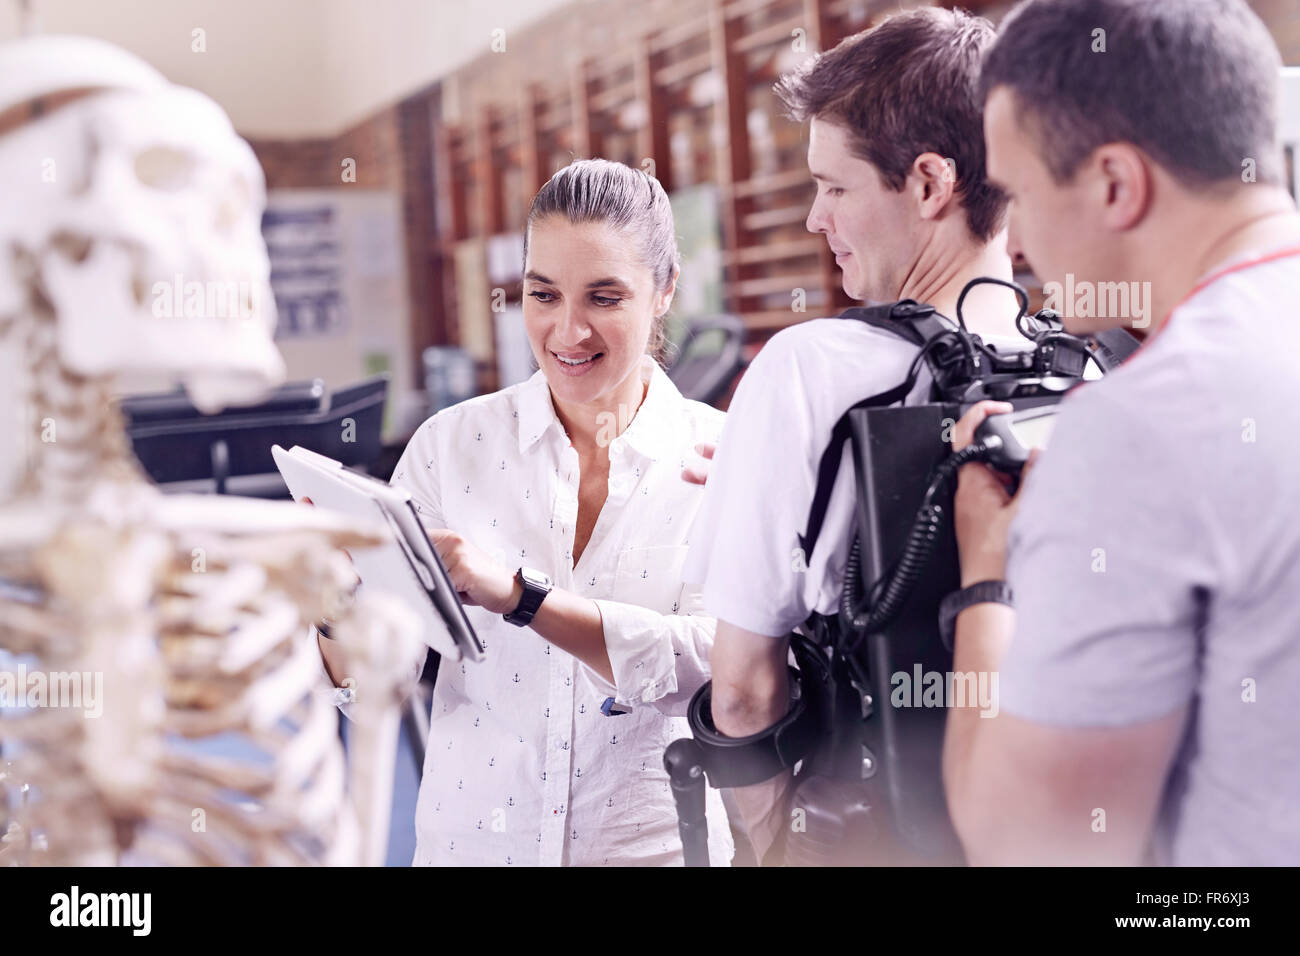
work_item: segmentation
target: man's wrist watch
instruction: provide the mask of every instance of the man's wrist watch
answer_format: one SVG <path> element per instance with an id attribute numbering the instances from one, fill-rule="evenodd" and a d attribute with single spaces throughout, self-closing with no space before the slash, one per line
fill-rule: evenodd
<path id="1" fill-rule="evenodd" d="M 960 590 L 949 593 L 941 602 L 939 610 L 939 632 L 945 647 L 951 652 L 954 648 L 955 622 L 958 615 L 968 607 L 981 603 L 999 603 L 1014 607 L 1012 590 L 1005 580 L 986 580 L 978 582 Z"/>
<path id="2" fill-rule="evenodd" d="M 553 586 L 549 577 L 543 573 L 532 569 L 520 567 L 516 573 L 515 580 L 519 582 L 523 590 L 523 594 L 516 608 L 503 616 L 506 622 L 522 627 L 530 624 L 537 610 Z"/>

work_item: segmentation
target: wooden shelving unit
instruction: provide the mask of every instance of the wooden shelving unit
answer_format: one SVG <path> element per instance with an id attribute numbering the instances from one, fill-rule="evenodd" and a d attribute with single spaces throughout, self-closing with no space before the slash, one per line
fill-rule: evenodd
<path id="1" fill-rule="evenodd" d="M 899 7 L 895 0 L 656 0 L 635 7 L 614 0 L 583 4 L 581 11 L 558 11 L 549 47 L 547 23 L 510 42 L 526 53 L 466 69 L 456 85 L 466 93 L 460 114 L 473 122 L 444 126 L 439 135 L 447 186 L 440 197 L 451 209 L 439 218 L 442 244 L 523 228 L 529 199 L 551 173 L 574 158 L 602 156 L 653 172 L 668 191 L 700 183 L 714 183 L 719 192 L 725 309 L 744 318 L 755 346 L 776 330 L 804 319 L 833 314 L 850 305 L 824 239 L 807 233 L 804 223 L 814 190 L 806 169 L 806 128 L 785 118 L 771 87 L 781 73 Z M 967 9 L 999 6 L 976 1 L 963 4 Z M 474 96 L 475 86 L 502 92 Z"/>

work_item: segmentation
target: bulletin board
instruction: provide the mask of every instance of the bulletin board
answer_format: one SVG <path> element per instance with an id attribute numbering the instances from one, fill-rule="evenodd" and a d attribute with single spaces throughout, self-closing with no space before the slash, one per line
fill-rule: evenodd
<path id="1" fill-rule="evenodd" d="M 670 341 L 679 342 L 682 337 L 685 323 L 691 318 L 716 315 L 724 310 L 722 281 L 723 269 L 719 194 L 716 185 L 704 183 L 675 190 L 670 197 L 680 256 L 680 273 L 672 307 L 667 320 L 667 333 Z"/>
<path id="2" fill-rule="evenodd" d="M 321 377 L 332 391 L 382 371 L 390 374 L 390 391 L 384 422 L 384 440 L 400 439 L 406 419 L 423 406 L 412 371 L 407 273 L 400 197 L 395 192 L 347 187 L 324 190 L 271 190 L 262 222 L 271 264 L 271 281 L 277 307 L 276 343 L 286 362 L 289 381 Z"/>

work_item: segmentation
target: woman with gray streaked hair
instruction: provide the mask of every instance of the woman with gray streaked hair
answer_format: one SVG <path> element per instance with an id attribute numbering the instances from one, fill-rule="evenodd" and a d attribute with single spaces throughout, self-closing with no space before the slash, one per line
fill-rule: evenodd
<path id="1" fill-rule="evenodd" d="M 416 865 L 600 865 L 681 864 L 683 855 L 663 755 L 667 743 L 689 734 L 684 713 L 691 696 L 706 681 L 715 621 L 703 615 L 698 589 L 684 586 L 680 574 L 702 489 L 679 478 L 697 443 L 716 441 L 723 413 L 683 397 L 648 352 L 659 350 L 679 271 L 672 215 L 666 194 L 654 178 L 620 163 L 582 159 L 558 171 L 531 203 L 525 235 L 524 323 L 539 370 L 527 382 L 447 408 L 425 422 L 410 441 L 391 481 L 409 490 L 487 651 L 484 662 L 442 666 L 437 678 L 416 820 Z M 709 791 L 710 862 L 726 866 L 733 847 L 719 792 Z"/>

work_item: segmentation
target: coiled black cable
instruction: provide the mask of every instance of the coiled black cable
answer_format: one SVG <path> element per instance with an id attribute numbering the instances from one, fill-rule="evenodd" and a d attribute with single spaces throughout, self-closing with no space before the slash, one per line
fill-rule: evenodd
<path id="1" fill-rule="evenodd" d="M 984 459 L 991 449 L 987 444 L 975 443 L 948 457 L 936 467 L 901 554 L 892 568 L 881 575 L 870 588 L 865 600 L 862 593 L 860 541 L 856 534 L 846 563 L 840 608 L 840 617 L 844 632 L 850 635 L 846 651 L 852 654 L 867 634 L 877 633 L 893 621 L 903 606 L 929 560 L 947 517 L 952 484 L 963 465 Z"/>

